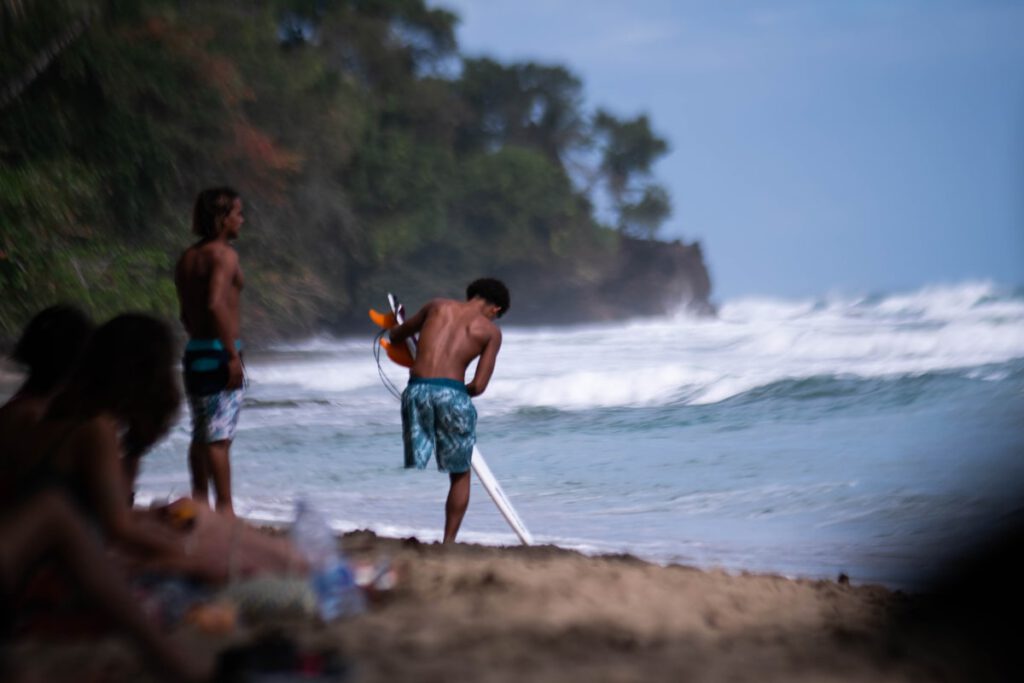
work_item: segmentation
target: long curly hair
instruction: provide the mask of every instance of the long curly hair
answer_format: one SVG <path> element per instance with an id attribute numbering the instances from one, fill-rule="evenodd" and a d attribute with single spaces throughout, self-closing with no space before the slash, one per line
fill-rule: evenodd
<path id="1" fill-rule="evenodd" d="M 157 318 L 144 314 L 129 313 L 117 316 L 97 329 L 89 341 L 77 367 L 61 393 L 54 400 L 46 417 L 54 419 L 87 419 L 103 412 L 111 413 L 121 421 L 127 430 L 123 438 L 124 456 L 139 457 L 167 432 L 176 418 L 182 400 L 176 374 L 176 343 L 168 325 Z"/>
<path id="2" fill-rule="evenodd" d="M 238 192 L 229 186 L 222 186 L 207 189 L 200 192 L 197 196 L 193 209 L 192 232 L 203 239 L 209 239 L 216 236 L 220 228 L 220 222 L 231 212 L 234 202 L 239 196 Z"/>

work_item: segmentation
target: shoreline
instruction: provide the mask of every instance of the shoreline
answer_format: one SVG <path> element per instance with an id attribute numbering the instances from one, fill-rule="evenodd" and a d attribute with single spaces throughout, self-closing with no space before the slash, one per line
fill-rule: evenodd
<path id="1" fill-rule="evenodd" d="M 793 581 L 837 581 L 842 577 L 844 581 L 857 586 L 877 586 L 893 592 L 916 594 L 924 592 L 930 582 L 923 574 L 915 579 L 876 579 L 847 568 L 816 572 L 786 571 L 763 567 L 739 560 L 732 562 L 702 562 L 697 558 L 692 559 L 673 557 L 648 556 L 625 545 L 619 548 L 610 542 L 597 543 L 583 540 L 562 544 L 541 539 L 529 547 L 547 547 L 596 559 L 622 557 L 660 567 L 681 566 L 704 572 L 718 572 L 735 576 L 749 574 L 776 576 Z M 387 524 L 382 528 L 355 525 L 331 529 L 339 539 L 349 535 L 370 534 L 385 541 L 413 541 L 425 545 L 440 544 L 442 537 L 441 530 L 424 530 L 411 528 L 399 530 Z M 510 530 L 501 533 L 464 531 L 460 533 L 459 544 L 494 549 L 516 549 L 524 547 Z M 291 520 L 263 518 L 243 517 L 251 525 L 278 533 L 285 533 L 290 526 Z"/>
<path id="2" fill-rule="evenodd" d="M 848 563 L 836 564 L 835 568 L 819 571 L 781 570 L 738 559 L 731 562 L 702 561 L 698 558 L 665 557 L 654 555 L 646 555 L 631 548 L 626 544 L 618 546 L 609 541 L 603 542 L 577 540 L 564 544 L 555 543 L 542 538 L 532 547 L 548 547 L 597 559 L 613 557 L 626 557 L 659 567 L 684 566 L 698 571 L 723 573 L 736 576 L 750 574 L 775 576 L 794 581 L 838 581 L 841 576 L 844 581 L 856 586 L 877 586 L 893 592 L 919 594 L 924 592 L 933 577 L 922 573 L 913 576 L 907 572 L 903 578 L 875 578 L 869 573 L 861 573 Z M 339 539 L 349 535 L 370 534 L 385 541 L 407 541 L 411 539 L 423 545 L 440 544 L 442 534 L 440 529 L 424 529 L 387 525 L 377 528 L 372 525 L 332 525 L 332 533 Z M 459 544 L 494 549 L 514 549 L 523 547 L 510 529 L 506 527 L 500 532 L 485 532 L 462 529 Z M 286 533 L 293 519 L 239 515 L 250 525 L 276 533 Z M 164 501 L 164 497 L 143 494 L 137 503 L 142 508 L 148 507 L 151 501 Z"/>

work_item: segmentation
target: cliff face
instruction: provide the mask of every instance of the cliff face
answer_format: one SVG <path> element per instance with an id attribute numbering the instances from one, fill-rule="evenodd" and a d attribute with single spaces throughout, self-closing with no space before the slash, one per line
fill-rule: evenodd
<path id="1" fill-rule="evenodd" d="M 703 259 L 702 250 L 698 242 L 687 245 L 679 241 L 669 243 L 646 240 L 627 239 L 623 241 L 617 270 L 602 288 L 603 297 L 610 305 L 624 313 L 633 310 L 638 315 L 663 315 L 684 309 L 700 315 L 712 315 L 716 312 L 710 301 L 711 285 L 709 274 Z"/>
<path id="2" fill-rule="evenodd" d="M 563 325 L 668 315 L 683 310 L 699 315 L 716 315 L 710 299 L 711 283 L 699 243 L 666 242 L 619 237 L 616 247 L 605 252 L 580 255 L 577 262 L 554 267 L 549 264 L 524 263 L 491 271 L 485 266 L 479 271 L 465 263 L 446 263 L 444 259 L 456 253 L 452 249 L 421 255 L 411 261 L 433 264 L 433 276 L 448 278 L 440 283 L 403 272 L 370 272 L 360 284 L 364 293 L 348 311 L 331 317 L 330 305 L 323 312 L 320 325 L 306 328 L 276 319 L 260 308 L 258 291 L 247 291 L 244 327 L 249 338 L 270 341 L 307 336 L 322 330 L 341 335 L 365 333 L 370 327 L 365 310 L 383 307 L 385 292 L 397 292 L 411 313 L 433 296 L 460 297 L 468 281 L 479 276 L 495 276 L 505 281 L 511 291 L 512 303 L 510 314 L 504 321 L 512 325 Z"/>
<path id="3" fill-rule="evenodd" d="M 618 250 L 592 277 L 584 279 L 567 279 L 556 273 L 519 273 L 507 278 L 513 299 L 511 319 L 517 324 L 568 324 L 664 315 L 685 309 L 699 315 L 715 315 L 715 309 L 710 300 L 711 283 L 699 243 L 685 244 L 679 241 L 668 242 L 622 238 Z"/>

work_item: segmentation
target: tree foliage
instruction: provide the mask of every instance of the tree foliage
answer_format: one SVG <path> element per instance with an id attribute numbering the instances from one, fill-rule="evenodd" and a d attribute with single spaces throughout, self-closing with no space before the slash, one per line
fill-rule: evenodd
<path id="1" fill-rule="evenodd" d="M 669 195 L 664 188 L 651 181 L 652 164 L 668 151 L 668 142 L 653 133 L 646 115 L 641 115 L 631 120 L 619 119 L 603 110 L 599 110 L 594 119 L 594 133 L 599 142 L 601 153 L 600 171 L 618 217 L 618 229 L 625 234 L 637 237 L 652 237 L 671 211 Z"/>
<path id="2" fill-rule="evenodd" d="M 0 96 L 0 193 L 0 335 L 10 337 L 38 309 L 57 300 L 76 301 L 101 318 L 131 307 L 173 316 L 176 308 L 170 275 L 176 255 L 189 243 L 188 220 L 193 196 L 207 185 L 229 183 L 241 190 L 249 217 L 238 245 L 247 274 L 246 325 L 251 332 L 303 334 L 324 325 L 339 327 L 360 320 L 388 287 L 423 293 L 457 295 L 466 280 L 487 272 L 528 288 L 558 277 L 583 283 L 596 279 L 617 248 L 616 233 L 652 237 L 669 212 L 669 195 L 651 179 L 651 166 L 668 148 L 643 116 L 630 120 L 584 110 L 581 81 L 565 67 L 460 57 L 455 38 L 456 15 L 418 0 L 134 0 L 5 0 L 0 7 Z M 618 223 L 607 228 L 594 215 L 595 192 L 604 190 L 612 199 Z M 578 160 L 596 146 L 598 156 L 585 173 L 600 183 L 576 182 Z"/>

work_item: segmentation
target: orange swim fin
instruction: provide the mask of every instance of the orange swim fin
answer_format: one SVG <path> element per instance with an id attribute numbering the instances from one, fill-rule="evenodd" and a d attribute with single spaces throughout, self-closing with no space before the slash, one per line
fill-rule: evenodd
<path id="1" fill-rule="evenodd" d="M 380 339 L 380 345 L 384 348 L 389 359 L 401 366 L 411 368 L 414 362 L 414 360 L 406 344 L 401 344 L 395 345 L 386 339 Z"/>
<path id="2" fill-rule="evenodd" d="M 394 313 L 381 313 L 372 309 L 369 312 L 369 316 L 372 321 L 380 327 L 384 329 L 389 329 L 398 324 Z"/>
<path id="3" fill-rule="evenodd" d="M 389 359 L 401 366 L 411 368 L 414 362 L 414 360 L 407 344 L 392 345 L 388 339 L 381 338 L 379 343 L 384 348 Z M 383 329 L 389 329 L 398 324 L 394 313 L 381 313 L 372 309 L 369 312 L 370 319 L 376 324 Z"/>

